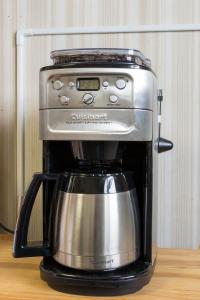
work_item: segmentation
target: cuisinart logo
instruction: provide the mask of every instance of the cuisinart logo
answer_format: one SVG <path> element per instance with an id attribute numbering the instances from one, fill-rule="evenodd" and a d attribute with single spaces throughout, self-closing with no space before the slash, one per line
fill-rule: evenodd
<path id="1" fill-rule="evenodd" d="M 102 114 L 88 114 L 90 113 L 86 114 L 81 113 L 79 114 L 73 113 L 71 116 L 72 120 L 76 121 L 77 120 L 100 120 L 105 121 L 109 118 L 108 117 L 106 113 Z"/>

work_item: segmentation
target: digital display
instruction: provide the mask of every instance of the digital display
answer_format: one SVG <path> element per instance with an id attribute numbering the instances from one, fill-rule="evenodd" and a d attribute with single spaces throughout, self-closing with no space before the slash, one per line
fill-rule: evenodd
<path id="1" fill-rule="evenodd" d="M 95 90 L 93 91 L 98 90 L 99 90 L 100 87 L 100 83 L 98 78 L 79 78 L 77 81 L 77 89 L 81 91 L 86 91 L 91 90 L 89 91 Z"/>

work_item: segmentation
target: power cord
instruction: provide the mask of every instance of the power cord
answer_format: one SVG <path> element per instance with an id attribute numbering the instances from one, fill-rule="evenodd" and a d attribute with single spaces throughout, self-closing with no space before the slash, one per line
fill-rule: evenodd
<path id="1" fill-rule="evenodd" d="M 14 234 L 14 231 L 8 228 L 1 223 L 0 222 L 0 227 L 2 230 L 7 232 L 11 234 Z"/>

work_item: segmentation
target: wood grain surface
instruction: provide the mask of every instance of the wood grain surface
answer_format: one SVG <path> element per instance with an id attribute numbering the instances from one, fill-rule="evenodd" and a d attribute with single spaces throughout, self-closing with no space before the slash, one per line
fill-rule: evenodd
<path id="1" fill-rule="evenodd" d="M 53 290 L 46 283 L 40 279 L 40 275 L 38 267 L 41 258 L 32 258 L 14 259 L 12 256 L 12 242 L 10 237 L 6 236 L 0 236 L 0 300 L 5 300 L 9 299 L 16 300 L 37 300 L 41 299 L 46 300 L 59 300 L 92 299 L 122 299 L 145 300 L 198 300 L 200 299 L 200 250 L 163 249 L 159 249 L 157 264 L 154 275 L 150 283 L 137 293 L 118 297 L 97 297 L 79 296 L 61 293 Z"/>

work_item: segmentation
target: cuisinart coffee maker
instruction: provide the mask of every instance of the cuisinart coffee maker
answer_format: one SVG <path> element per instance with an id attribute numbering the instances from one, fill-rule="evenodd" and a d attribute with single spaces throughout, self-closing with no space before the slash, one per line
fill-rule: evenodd
<path id="1" fill-rule="evenodd" d="M 150 62 L 140 51 L 128 49 L 74 49 L 51 52 L 54 65 L 43 67 L 40 71 L 40 137 L 43 141 L 43 173 L 35 173 L 24 198 L 15 231 L 14 257 L 43 256 L 40 266 L 41 278 L 57 290 L 80 294 L 103 295 L 118 295 L 134 292 L 149 282 L 154 269 L 156 257 L 156 218 L 157 196 L 157 157 L 159 152 L 170 150 L 172 146 L 171 142 L 160 137 L 160 125 L 159 121 L 162 93 L 157 91 L 156 77 L 150 66 Z M 43 242 L 34 244 L 27 241 L 27 235 L 30 216 L 37 193 L 41 184 L 43 184 Z"/>

